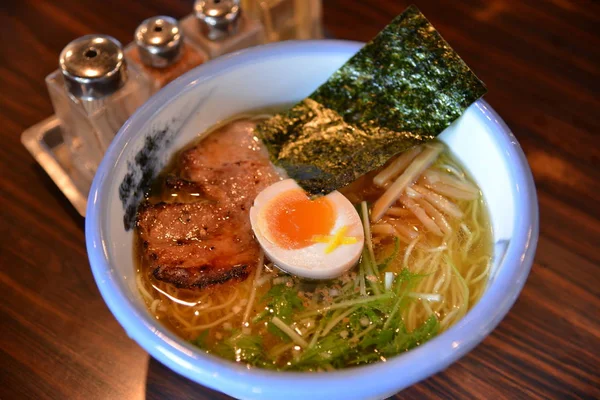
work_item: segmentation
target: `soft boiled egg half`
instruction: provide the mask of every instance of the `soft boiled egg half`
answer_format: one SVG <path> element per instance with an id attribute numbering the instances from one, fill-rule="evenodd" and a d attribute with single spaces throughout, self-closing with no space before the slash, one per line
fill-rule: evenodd
<path id="1" fill-rule="evenodd" d="M 273 184 L 262 191 L 256 198 L 250 212 L 251 225 L 257 239 L 268 258 L 280 269 L 298 276 L 317 279 L 327 279 L 337 277 L 351 268 L 360 260 L 364 242 L 364 233 L 361 220 L 355 208 L 346 197 L 336 191 L 312 200 L 293 179 L 286 179 Z"/>

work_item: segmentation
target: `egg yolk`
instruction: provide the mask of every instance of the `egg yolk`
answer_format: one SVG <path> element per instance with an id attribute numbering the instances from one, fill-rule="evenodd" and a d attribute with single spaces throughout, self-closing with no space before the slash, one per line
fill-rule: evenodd
<path id="1" fill-rule="evenodd" d="M 333 229 L 336 217 L 334 207 L 326 196 L 311 200 L 301 189 L 285 191 L 273 198 L 266 206 L 263 212 L 264 219 L 272 241 L 280 247 L 288 249 L 298 249 L 314 244 L 314 236 L 319 235 L 328 235 Z"/>

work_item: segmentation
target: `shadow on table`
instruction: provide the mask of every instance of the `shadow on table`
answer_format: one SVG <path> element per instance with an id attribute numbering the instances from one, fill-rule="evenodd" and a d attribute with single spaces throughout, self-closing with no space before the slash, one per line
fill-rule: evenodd
<path id="1" fill-rule="evenodd" d="M 228 400 L 233 398 L 205 387 L 179 375 L 166 367 L 151 357 L 149 357 L 146 385 L 146 399 L 152 400 L 153 399 L 175 399 L 173 400 L 187 399 L 202 400 L 207 399 Z"/>
<path id="2" fill-rule="evenodd" d="M 43 169 L 42 167 L 37 164 L 33 164 L 34 173 L 39 177 L 39 181 L 46 191 L 56 198 L 58 203 L 69 216 L 76 225 L 80 228 L 82 232 L 85 230 L 85 219 L 80 215 L 61 191 Z"/>

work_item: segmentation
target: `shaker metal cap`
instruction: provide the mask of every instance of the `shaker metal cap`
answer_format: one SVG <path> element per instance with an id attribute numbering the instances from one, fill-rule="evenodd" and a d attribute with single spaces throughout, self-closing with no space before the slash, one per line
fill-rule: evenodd
<path id="1" fill-rule="evenodd" d="M 126 65 L 121 43 L 108 35 L 95 34 L 83 36 L 70 42 L 62 51 L 59 58 L 59 67 L 63 75 L 66 87 L 70 93 L 76 97 L 88 100 L 98 99 L 111 94 L 123 86 L 127 78 Z"/>
<path id="2" fill-rule="evenodd" d="M 195 15 L 200 25 L 202 33 L 210 40 L 221 40 L 237 33 L 241 14 L 241 9 L 239 5 L 239 0 L 197 0 L 194 5 Z"/>
<path id="3" fill-rule="evenodd" d="M 139 25 L 135 32 L 134 38 L 139 52 L 140 58 L 144 64 L 158 68 L 164 68 L 178 60 L 180 56 L 183 42 L 183 34 L 177 21 L 173 18 L 166 16 L 157 16 L 145 20 Z"/>

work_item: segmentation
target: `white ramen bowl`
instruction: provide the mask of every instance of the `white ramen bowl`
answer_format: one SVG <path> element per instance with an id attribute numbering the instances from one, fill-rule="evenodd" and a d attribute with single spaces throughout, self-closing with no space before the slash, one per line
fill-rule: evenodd
<path id="1" fill-rule="evenodd" d="M 156 94 L 127 121 L 111 144 L 97 172 L 89 195 L 86 223 L 87 248 L 95 280 L 106 303 L 129 336 L 160 362 L 187 378 L 235 397 L 247 399 L 351 399 L 384 398 L 446 368 L 476 346 L 496 327 L 512 306 L 526 281 L 533 259 L 538 236 L 538 207 L 533 179 L 525 157 L 516 139 L 501 119 L 484 100 L 472 104 L 465 114 L 440 136 L 470 172 L 482 190 L 489 209 L 494 232 L 495 252 L 493 267 L 485 294 L 463 319 L 446 331 L 421 346 L 380 363 L 323 373 L 277 372 L 242 366 L 204 353 L 168 330 L 149 314 L 136 287 L 132 231 L 125 228 L 126 222 L 131 223 L 135 207 L 141 198 L 145 183 L 156 174 L 175 151 L 218 122 L 247 111 L 296 102 L 310 94 L 361 47 L 360 42 L 326 41 L 287 42 L 258 47 L 214 60 L 186 74 Z"/>

